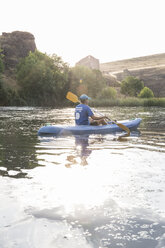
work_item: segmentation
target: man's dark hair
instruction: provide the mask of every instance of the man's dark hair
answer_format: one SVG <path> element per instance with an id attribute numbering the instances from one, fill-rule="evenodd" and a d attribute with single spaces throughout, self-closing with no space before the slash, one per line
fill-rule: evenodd
<path id="1" fill-rule="evenodd" d="M 80 102 L 84 104 L 86 100 L 87 99 L 80 99 Z"/>

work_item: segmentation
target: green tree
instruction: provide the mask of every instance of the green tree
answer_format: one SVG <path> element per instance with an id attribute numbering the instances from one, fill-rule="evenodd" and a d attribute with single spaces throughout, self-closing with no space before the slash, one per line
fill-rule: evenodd
<path id="1" fill-rule="evenodd" d="M 4 72 L 4 70 L 3 57 L 4 55 L 2 53 L 2 49 L 0 47 L 0 74 Z"/>
<path id="2" fill-rule="evenodd" d="M 2 78 L 0 74 L 0 105 L 2 106 L 6 105 L 7 101 L 7 93 L 5 89 L 4 88 Z"/>
<path id="3" fill-rule="evenodd" d="M 143 88 L 144 88 L 144 84 L 143 81 L 137 78 L 132 76 L 129 76 L 127 77 L 122 81 L 121 86 L 121 93 L 128 96 L 138 96 L 138 95 Z"/>
<path id="4" fill-rule="evenodd" d="M 153 92 L 150 88 L 146 87 L 144 87 L 141 91 L 139 95 L 138 96 L 138 97 L 143 98 L 153 98 L 154 96 Z"/>
<path id="5" fill-rule="evenodd" d="M 27 102 L 29 104 L 35 105 L 50 106 L 62 103 L 69 88 L 68 78 L 69 70 L 68 66 L 61 59 L 61 58 L 56 55 L 52 55 L 51 57 L 36 50 L 34 53 L 30 52 L 28 56 L 21 61 L 17 67 L 17 80 L 20 87 L 20 94 Z"/>
<path id="6" fill-rule="evenodd" d="M 85 93 L 91 96 L 92 97 L 97 97 L 98 95 L 102 89 L 106 85 L 106 81 L 102 74 L 99 70 L 93 70 L 89 68 L 82 66 L 77 66 L 70 69 L 70 90 L 77 94 L 78 95 L 82 95 L 80 94 Z"/>
<path id="7" fill-rule="evenodd" d="M 117 92 L 114 88 L 110 87 L 107 87 L 105 88 L 101 91 L 100 98 L 109 99 L 115 99 Z"/>
<path id="8" fill-rule="evenodd" d="M 5 91 L 3 83 L 2 74 L 4 70 L 3 59 L 2 61 L 3 56 L 2 53 L 2 49 L 0 49 L 0 105 L 4 105 L 6 103 L 7 97 L 6 91 Z"/>

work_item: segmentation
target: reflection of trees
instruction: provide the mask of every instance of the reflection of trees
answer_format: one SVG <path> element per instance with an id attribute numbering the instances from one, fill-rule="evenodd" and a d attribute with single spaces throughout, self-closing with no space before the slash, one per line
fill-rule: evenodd
<path id="1" fill-rule="evenodd" d="M 4 127 L 1 129 L 6 131 L 2 132 L 4 133 L 0 132 L 0 175 L 5 176 L 7 176 L 17 178 L 22 178 L 27 176 L 27 173 L 22 172 L 22 169 L 32 169 L 36 167 L 37 166 L 39 166 L 37 161 L 35 147 L 37 141 L 37 137 L 35 133 L 35 135 L 29 134 L 28 136 L 28 130 L 26 135 L 24 130 L 19 130 L 19 123 L 15 122 L 16 123 L 10 123 L 10 125 L 8 128 Z M 11 170 L 19 173 L 14 173 L 14 175 L 10 175 L 9 171 Z M 5 167 L 7 169 L 5 170 L 1 169 L 1 167 Z M 18 125 L 18 127 L 15 126 Z"/>
<path id="2" fill-rule="evenodd" d="M 16 169 L 13 170 L 18 171 L 18 173 L 14 175 L 9 175 L 8 171 L 4 171 L 0 169 L 0 176 L 7 176 L 13 178 L 23 178 L 27 177 L 27 174 L 29 173 L 25 173 L 21 172 L 21 169 L 17 170 L 19 169 L 16 170 Z"/>

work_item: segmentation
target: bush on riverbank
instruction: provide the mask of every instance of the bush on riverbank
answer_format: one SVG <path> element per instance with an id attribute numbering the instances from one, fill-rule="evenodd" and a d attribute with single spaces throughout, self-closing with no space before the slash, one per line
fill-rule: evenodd
<path id="1" fill-rule="evenodd" d="M 139 94 L 138 97 L 143 98 L 153 98 L 154 96 L 153 91 L 147 87 L 144 87 Z"/>
<path id="2" fill-rule="evenodd" d="M 114 88 L 110 87 L 106 87 L 105 89 L 104 87 L 100 94 L 99 98 L 102 99 L 103 98 L 104 99 L 108 99 L 106 98 L 111 99 L 115 99 L 116 97 L 117 92 Z"/>
<path id="3" fill-rule="evenodd" d="M 137 97 L 140 92 L 144 87 L 144 85 L 143 81 L 137 78 L 132 76 L 130 76 L 126 77 L 123 81 L 122 79 L 121 86 L 121 93 L 127 96 L 133 97 Z"/>

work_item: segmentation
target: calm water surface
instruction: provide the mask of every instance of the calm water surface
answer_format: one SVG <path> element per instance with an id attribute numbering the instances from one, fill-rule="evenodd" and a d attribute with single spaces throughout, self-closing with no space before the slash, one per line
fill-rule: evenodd
<path id="1" fill-rule="evenodd" d="M 165 248 L 165 108 L 117 108 L 97 109 L 103 113 L 108 115 L 113 119 L 118 120 L 137 117 L 141 117 L 143 120 L 137 132 L 132 133 L 130 137 L 119 140 L 117 138 L 119 134 L 113 135 L 96 135 L 77 137 L 38 137 L 37 132 L 39 128 L 47 123 L 54 124 L 74 124 L 73 108 L 60 109 L 36 108 L 6 108 L 0 107 L 0 248 L 104 248 Z"/>

